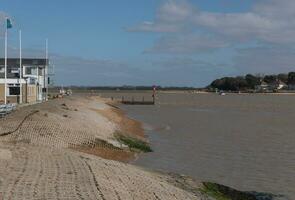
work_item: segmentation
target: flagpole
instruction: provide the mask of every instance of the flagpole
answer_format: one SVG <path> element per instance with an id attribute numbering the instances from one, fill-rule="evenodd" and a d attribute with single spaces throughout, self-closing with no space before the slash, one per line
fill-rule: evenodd
<path id="1" fill-rule="evenodd" d="M 20 29 L 19 31 L 19 46 L 20 50 L 19 54 L 20 60 L 19 71 L 20 87 L 20 99 L 19 103 L 21 104 L 23 102 L 22 99 L 23 94 L 22 93 L 22 33 Z"/>
<path id="2" fill-rule="evenodd" d="M 7 41 L 8 33 L 7 24 L 7 20 L 6 18 L 6 22 L 5 37 L 5 76 L 4 80 L 5 78 L 4 83 L 5 81 L 4 88 L 5 104 L 7 104 Z"/>
<path id="3" fill-rule="evenodd" d="M 45 56 L 46 60 L 46 64 L 44 72 L 44 88 L 46 88 L 45 97 L 45 101 L 47 101 L 48 93 L 48 77 L 45 75 L 48 75 L 48 63 L 49 65 L 48 60 L 48 39 L 46 39 L 46 50 L 45 54 L 46 54 Z"/>

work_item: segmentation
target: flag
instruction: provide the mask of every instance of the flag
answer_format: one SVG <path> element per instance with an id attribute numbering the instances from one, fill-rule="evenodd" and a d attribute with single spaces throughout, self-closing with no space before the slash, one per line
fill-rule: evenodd
<path id="1" fill-rule="evenodd" d="M 12 27 L 12 23 L 10 19 L 8 17 L 6 21 L 7 25 L 7 29 L 13 28 Z"/>

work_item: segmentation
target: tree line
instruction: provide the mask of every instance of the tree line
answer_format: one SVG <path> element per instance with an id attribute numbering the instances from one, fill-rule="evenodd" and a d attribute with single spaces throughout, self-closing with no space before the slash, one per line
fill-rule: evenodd
<path id="1" fill-rule="evenodd" d="M 170 91 L 177 90 L 181 91 L 186 90 L 191 91 L 189 90 L 193 90 L 197 89 L 193 87 L 188 87 L 182 86 L 184 87 L 178 86 L 180 87 L 174 86 L 166 86 L 168 87 L 161 86 L 68 86 L 63 88 L 66 88 L 64 89 L 81 90 L 87 90 L 85 91 L 94 90 L 116 90 L 129 91 L 133 90 L 138 91 L 151 91 L 156 87 L 157 90 Z M 55 86 L 55 89 L 59 89 L 63 87 L 61 86 Z"/>
<path id="2" fill-rule="evenodd" d="M 256 86 L 260 85 L 263 81 L 264 82 L 268 84 L 274 84 L 279 81 L 283 82 L 287 85 L 294 84 L 295 86 L 295 72 L 290 72 L 287 74 L 283 73 L 275 75 L 264 75 L 266 76 L 261 75 L 257 75 L 247 74 L 246 76 L 226 77 L 214 80 L 208 87 L 210 89 L 216 89 L 228 91 L 237 91 L 250 90 L 254 90 Z"/>

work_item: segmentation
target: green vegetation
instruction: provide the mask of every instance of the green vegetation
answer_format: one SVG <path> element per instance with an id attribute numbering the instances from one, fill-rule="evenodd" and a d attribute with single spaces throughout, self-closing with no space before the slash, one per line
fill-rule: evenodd
<path id="1" fill-rule="evenodd" d="M 238 191 L 231 188 L 214 183 L 205 182 L 204 184 L 203 182 L 203 187 L 201 190 L 201 192 L 217 200 L 258 200 L 255 195 L 251 193 Z M 266 200 L 269 199 L 271 198 L 266 198 Z"/>
<path id="2" fill-rule="evenodd" d="M 278 83 L 279 82 L 285 83 L 287 85 L 294 85 L 295 83 L 295 72 L 291 72 L 287 74 L 280 73 L 282 74 L 274 75 L 262 75 L 260 74 L 256 75 L 248 74 L 245 76 L 229 77 L 225 77 L 218 79 L 214 80 L 207 88 L 212 89 L 216 88 L 220 90 L 229 91 L 237 91 L 250 90 L 254 90 L 256 86 L 260 85 L 263 81 L 267 84 L 274 85 Z"/>
<path id="3" fill-rule="evenodd" d="M 295 84 L 295 72 L 290 72 L 288 75 L 288 83 L 291 84 Z"/>
<path id="4" fill-rule="evenodd" d="M 152 150 L 148 143 L 138 139 L 131 137 L 125 136 L 121 134 L 117 134 L 116 138 L 121 142 L 126 145 L 132 150 L 132 149 L 136 149 L 141 151 L 144 152 L 152 152 Z"/>

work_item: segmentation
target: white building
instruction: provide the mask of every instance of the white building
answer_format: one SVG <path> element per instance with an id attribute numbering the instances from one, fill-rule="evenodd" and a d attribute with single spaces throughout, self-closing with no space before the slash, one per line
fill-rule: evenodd
<path id="1" fill-rule="evenodd" d="M 8 58 L 7 61 L 7 75 L 6 84 L 7 86 L 6 91 L 7 103 L 27 103 L 34 102 L 43 101 L 47 100 L 47 91 L 49 79 L 48 76 L 48 68 L 47 66 L 48 60 L 44 59 L 22 59 L 22 65 L 20 69 L 20 60 L 17 58 Z M 5 61 L 2 57 L 0 60 L 0 103 L 5 103 Z"/>

